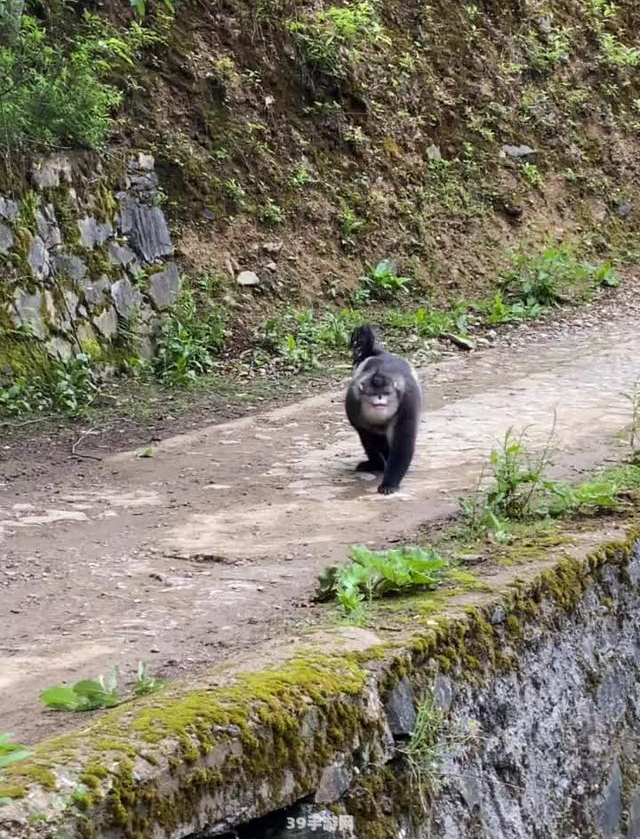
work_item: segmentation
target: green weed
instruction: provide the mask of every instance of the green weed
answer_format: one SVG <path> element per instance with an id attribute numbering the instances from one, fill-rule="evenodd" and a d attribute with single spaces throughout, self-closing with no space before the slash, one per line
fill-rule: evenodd
<path id="1" fill-rule="evenodd" d="M 358 61 L 362 50 L 369 45 L 389 42 L 372 3 L 365 1 L 343 6 L 331 6 L 321 11 L 306 14 L 302 19 L 288 22 L 288 28 L 297 42 L 306 65 L 311 69 L 338 77 L 344 74 L 348 66 Z"/>
<path id="2" fill-rule="evenodd" d="M 600 43 L 602 59 L 605 63 L 615 67 L 634 68 L 640 66 L 640 48 L 627 46 L 620 42 L 614 33 L 603 33 L 600 37 Z"/>
<path id="3" fill-rule="evenodd" d="M 597 267 L 578 261 L 572 250 L 567 246 L 550 246 L 539 254 L 531 255 L 520 252 L 513 257 L 512 267 L 500 275 L 499 282 L 502 291 L 511 302 L 521 302 L 530 307 L 536 304 L 542 308 L 584 299 L 596 285 L 617 285 L 615 273 L 608 263 Z"/>
<path id="4" fill-rule="evenodd" d="M 215 364 L 215 356 L 220 353 L 224 345 L 225 320 L 220 310 L 205 297 L 197 298 L 190 289 L 184 288 L 174 310 L 161 319 L 157 350 L 152 362 L 152 367 L 156 376 L 170 386 L 183 386 L 193 382 L 200 376 L 211 371 Z"/>
<path id="5" fill-rule="evenodd" d="M 349 310 L 319 314 L 310 308 L 303 310 L 289 310 L 280 316 L 268 319 L 263 329 L 271 350 L 284 364 L 291 371 L 311 370 L 320 366 L 320 354 L 348 348 L 350 331 L 354 324 L 353 315 Z"/>
<path id="6" fill-rule="evenodd" d="M 31 751 L 20 745 L 12 742 L 12 734 L 6 733 L 0 733 L 0 771 L 6 768 L 14 763 L 24 759 L 31 755 Z"/>
<path id="7" fill-rule="evenodd" d="M 0 387 L 0 413 L 10 417 L 15 417 L 23 414 L 50 411 L 57 411 L 72 416 L 77 416 L 93 402 L 99 392 L 98 386 L 89 354 L 79 353 L 67 359 L 53 361 L 36 375 L 15 377 L 9 386 Z"/>
<path id="8" fill-rule="evenodd" d="M 399 293 L 407 293 L 411 282 L 410 278 L 399 275 L 394 264 L 391 260 L 383 260 L 370 270 L 368 274 L 360 280 L 360 297 L 366 300 L 380 300 L 391 299 Z"/>
<path id="9" fill-rule="evenodd" d="M 354 546 L 351 552 L 352 561 L 344 566 L 332 566 L 325 571 L 320 579 L 317 597 L 320 601 L 336 599 L 348 613 L 357 612 L 368 601 L 391 594 L 407 593 L 416 589 L 433 590 L 441 584 L 449 569 L 449 563 L 445 558 L 432 549 L 409 547 L 380 551 L 372 551 L 364 547 Z"/>
<path id="10" fill-rule="evenodd" d="M 533 301 L 529 303 L 518 301 L 514 303 L 510 303 L 505 300 L 502 292 L 498 291 L 491 299 L 478 305 L 478 309 L 482 314 L 488 324 L 495 325 L 513 322 L 522 322 L 528 320 L 534 320 L 540 316 L 543 310 L 539 303 Z"/>
<path id="11" fill-rule="evenodd" d="M 118 668 L 113 668 L 109 672 L 94 679 L 86 679 L 78 681 L 70 686 L 58 685 L 43 690 L 40 694 L 40 700 L 48 709 L 60 711 L 82 712 L 115 707 L 127 700 L 127 696 L 123 696 L 118 689 Z M 132 691 L 132 696 L 136 697 L 153 693 L 164 686 L 164 681 L 150 676 L 144 663 L 139 662 L 135 680 Z"/>
<path id="12" fill-rule="evenodd" d="M 258 206 L 256 212 L 259 219 L 265 224 L 272 226 L 279 226 L 284 224 L 285 218 L 284 212 L 281 207 L 270 199 L 268 198 L 266 202 Z"/>
<path id="13" fill-rule="evenodd" d="M 516 436 L 509 428 L 500 447 L 492 450 L 488 465 L 481 473 L 476 490 L 470 497 L 460 499 L 459 503 L 464 529 L 472 535 L 489 535 L 497 542 L 509 541 L 511 524 L 575 515 L 589 515 L 618 509 L 622 496 L 634 487 L 635 473 L 629 472 L 630 467 L 624 472 L 611 470 L 588 480 L 574 484 L 553 480 L 546 473 L 551 464 L 550 448 L 553 429 L 540 455 L 534 456 L 527 447 L 525 431 Z M 488 488 L 483 487 L 487 476 L 493 480 Z"/>
<path id="14" fill-rule="evenodd" d="M 543 181 L 541 173 L 536 165 L 528 162 L 523 162 L 520 167 L 520 170 L 524 179 L 534 188 L 539 189 L 542 187 Z"/>
<path id="15" fill-rule="evenodd" d="M 139 662 L 135 682 L 133 688 L 133 695 L 137 697 L 140 696 L 153 694 L 159 690 L 165 685 L 165 681 L 149 675 L 147 665 L 143 662 Z"/>

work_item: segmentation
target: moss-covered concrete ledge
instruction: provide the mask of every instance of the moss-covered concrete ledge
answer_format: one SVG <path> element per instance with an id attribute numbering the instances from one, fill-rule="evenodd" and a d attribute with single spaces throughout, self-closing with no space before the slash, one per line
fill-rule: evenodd
<path id="1" fill-rule="evenodd" d="M 272 665 L 260 671 L 241 661 L 235 670 L 220 668 L 196 682 L 176 684 L 158 694 L 105 713 L 83 729 L 41 743 L 31 759 L 15 765 L 1 780 L 0 795 L 14 800 L 0 809 L 0 839 L 162 839 L 222 835 L 239 825 L 285 807 L 330 807 L 354 816 L 357 839 L 434 836 L 450 839 L 530 837 L 535 823 L 538 837 L 632 837 L 640 835 L 640 700 L 640 616 L 638 530 L 580 555 L 502 569 L 489 591 L 456 597 L 419 627 L 386 641 L 367 629 L 339 628 L 306 638 L 307 643 L 256 652 Z M 440 709 L 429 721 L 431 746 L 420 754 L 422 769 L 401 759 L 396 743 L 412 731 L 421 697 L 434 696 Z"/>

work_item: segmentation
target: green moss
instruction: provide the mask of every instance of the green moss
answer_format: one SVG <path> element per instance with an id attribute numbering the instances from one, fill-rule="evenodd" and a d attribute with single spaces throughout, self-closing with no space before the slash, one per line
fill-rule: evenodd
<path id="1" fill-rule="evenodd" d="M 27 793 L 27 787 L 19 784 L 0 784 L 0 799 L 4 798 L 11 799 L 19 799 L 25 797 Z"/>

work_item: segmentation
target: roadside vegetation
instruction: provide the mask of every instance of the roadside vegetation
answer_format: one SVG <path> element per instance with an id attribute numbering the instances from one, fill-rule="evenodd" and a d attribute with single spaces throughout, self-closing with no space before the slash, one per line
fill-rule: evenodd
<path id="1" fill-rule="evenodd" d="M 400 274 L 391 259 L 376 264 L 364 275 L 343 306 L 331 305 L 300 309 L 287 305 L 276 315 L 270 315 L 249 335 L 248 346 L 238 358 L 233 351 L 234 336 L 224 306 L 218 302 L 219 284 L 206 276 L 185 283 L 176 308 L 161 318 L 156 338 L 157 348 L 154 358 L 147 363 L 137 356 L 135 335 L 121 337 L 122 372 L 149 381 L 155 380 L 169 388 L 179 390 L 206 383 L 208 377 L 233 369 L 245 379 L 267 374 L 294 375 L 348 364 L 349 334 L 356 325 L 370 319 L 381 327 L 389 346 L 411 352 L 438 338 L 471 349 L 474 337 L 489 328 L 535 320 L 553 312 L 556 307 L 583 303 L 599 288 L 617 286 L 618 280 L 614 268 L 606 262 L 595 266 L 578 258 L 569 247 L 549 247 L 537 254 L 514 254 L 511 268 L 497 278 L 494 297 L 476 301 L 458 299 L 447 309 L 431 308 L 412 297 L 412 278 Z M 101 393 L 100 354 L 80 353 L 66 360 L 52 361 L 41 351 L 30 365 L 35 374 L 14 377 L 10 384 L 0 386 L 0 419 L 56 412 L 72 417 L 83 417 Z M 31 346 L 29 335 L 23 335 L 25 346 Z"/>

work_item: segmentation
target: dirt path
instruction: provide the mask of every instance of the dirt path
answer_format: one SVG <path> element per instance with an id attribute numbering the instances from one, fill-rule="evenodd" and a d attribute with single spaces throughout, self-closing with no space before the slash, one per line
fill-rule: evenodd
<path id="1" fill-rule="evenodd" d="M 418 524 L 453 512 L 459 494 L 471 487 L 494 442 L 512 425 L 519 430 L 529 424 L 532 444 L 544 446 L 556 411 L 557 472 L 568 474 L 598 465 L 617 447 L 616 436 L 630 420 L 629 406 L 622 395 L 640 375 L 640 336 L 635 319 L 628 317 L 557 340 L 533 340 L 517 347 L 489 349 L 421 370 L 426 390 L 426 409 L 417 458 L 401 494 L 386 499 L 375 493 L 375 481 L 352 472 L 361 451 L 343 416 L 342 393 L 323 394 L 298 404 L 162 441 L 148 460 L 128 451 L 57 477 L 43 469 L 43 478 L 0 483 L 0 612 L 4 629 L 0 641 L 0 726 L 30 743 L 53 730 L 77 724 L 78 718 L 44 713 L 37 703 L 38 690 L 55 682 L 93 675 L 117 663 L 128 673 L 140 658 L 173 676 L 313 621 L 317 610 L 306 605 L 318 572 L 329 562 L 344 560 L 349 545 L 355 542 L 378 546 L 410 535 Z"/>

